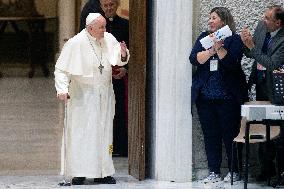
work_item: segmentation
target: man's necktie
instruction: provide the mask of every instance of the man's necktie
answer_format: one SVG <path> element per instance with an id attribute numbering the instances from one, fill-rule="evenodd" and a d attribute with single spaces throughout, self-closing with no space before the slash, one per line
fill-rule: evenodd
<path id="1" fill-rule="evenodd" d="M 267 34 L 266 32 L 266 36 L 263 44 L 262 51 L 263 53 L 267 54 L 267 52 L 268 46 L 271 40 L 271 36 L 269 31 Z"/>

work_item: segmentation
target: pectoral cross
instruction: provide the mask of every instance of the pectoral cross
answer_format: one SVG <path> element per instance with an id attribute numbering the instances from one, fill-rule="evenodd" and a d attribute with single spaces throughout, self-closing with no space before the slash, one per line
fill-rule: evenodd
<path id="1" fill-rule="evenodd" d="M 103 71 L 104 66 L 100 63 L 99 67 L 98 67 L 100 71 L 101 75 L 102 73 L 102 69 Z"/>
<path id="2" fill-rule="evenodd" d="M 93 51 L 97 58 L 100 64 L 98 68 L 99 69 L 101 74 L 102 74 L 102 71 L 104 67 L 102 64 L 102 50 L 101 53 L 100 60 L 99 58 L 91 41 L 89 37 L 88 36 L 87 32 L 86 30 L 86 34 L 88 38 L 88 39 Z M 101 43 L 99 43 L 99 44 L 101 48 Z"/>

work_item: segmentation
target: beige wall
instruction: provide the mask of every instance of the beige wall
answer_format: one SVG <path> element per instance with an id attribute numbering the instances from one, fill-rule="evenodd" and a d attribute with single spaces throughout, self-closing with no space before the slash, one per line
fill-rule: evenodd
<path id="1" fill-rule="evenodd" d="M 118 14 L 123 17 L 125 18 L 129 18 L 129 0 L 121 0 L 121 4 L 118 10 Z"/>
<path id="2" fill-rule="evenodd" d="M 121 8 L 124 9 L 129 10 L 129 0 L 121 0 Z"/>
<path id="3" fill-rule="evenodd" d="M 57 4 L 58 0 L 34 0 L 36 5 L 37 10 L 39 14 L 43 14 L 46 17 L 56 17 L 57 15 Z"/>

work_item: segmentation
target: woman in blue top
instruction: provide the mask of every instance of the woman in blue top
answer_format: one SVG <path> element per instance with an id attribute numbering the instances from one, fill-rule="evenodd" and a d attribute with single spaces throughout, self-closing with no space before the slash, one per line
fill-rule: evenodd
<path id="1" fill-rule="evenodd" d="M 210 31 L 204 32 L 197 39 L 189 57 L 191 64 L 197 67 L 196 73 L 193 77 L 192 86 L 192 101 L 196 103 L 197 110 L 204 137 L 205 148 L 210 174 L 204 179 L 204 183 L 221 181 L 220 173 L 220 169 L 222 158 L 222 139 L 227 152 L 229 172 L 223 181 L 229 181 L 231 177 L 229 173 L 233 171 L 234 180 L 238 179 L 238 171 L 236 158 L 234 158 L 233 170 L 231 170 L 231 148 L 233 139 L 238 135 L 241 117 L 241 106 L 247 99 L 247 87 L 246 78 L 241 66 L 241 61 L 243 54 L 243 44 L 239 36 L 235 32 L 235 24 L 232 16 L 229 10 L 224 7 L 216 7 L 211 10 L 208 23 Z M 227 24 L 233 33 L 232 36 L 228 37 L 224 40 L 218 42 L 212 33 L 213 33 Z M 199 40 L 208 35 L 214 38 L 214 45 L 209 49 L 204 49 Z"/>

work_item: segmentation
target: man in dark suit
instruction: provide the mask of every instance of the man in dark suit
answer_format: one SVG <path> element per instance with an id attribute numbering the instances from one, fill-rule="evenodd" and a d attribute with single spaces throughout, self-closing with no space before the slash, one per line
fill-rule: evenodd
<path id="1" fill-rule="evenodd" d="M 247 27 L 245 27 L 241 33 L 241 38 L 246 48 L 244 52 L 246 56 L 255 60 L 252 67 L 252 71 L 249 80 L 249 84 L 250 88 L 253 84 L 256 84 L 256 100 L 261 101 L 272 101 L 272 74 L 273 70 L 278 69 L 284 62 L 284 9 L 278 5 L 269 7 L 265 12 L 264 18 L 259 23 L 254 33 L 254 36 L 251 35 Z M 264 165 L 265 163 L 263 145 L 260 145 L 259 151 L 260 155 L 259 155 L 261 166 L 261 173 L 257 179 L 260 180 L 264 180 L 270 175 L 271 176 L 275 175 L 275 166 L 273 160 L 275 156 L 276 150 L 279 155 L 283 154 L 283 149 L 280 148 L 276 149 L 275 148 L 274 142 L 272 142 L 268 151 L 269 157 L 269 166 L 273 168 L 270 169 L 270 173 L 266 170 Z M 283 167 L 278 167 L 280 168 L 279 172 L 283 171 Z"/>
<path id="2" fill-rule="evenodd" d="M 113 136 L 114 150 L 112 154 L 125 157 L 128 155 L 128 146 L 127 123 L 127 86 L 127 65 L 122 67 L 113 66 L 113 86 L 116 100 L 114 121 Z M 91 12 L 100 12 L 106 19 L 106 31 L 110 33 L 120 42 L 124 41 L 129 48 L 129 21 L 117 15 L 117 10 L 120 4 L 120 0 L 89 0 L 82 10 L 81 15 L 81 19 L 80 30 L 85 29 L 85 20 L 86 16 Z"/>
<path id="3" fill-rule="evenodd" d="M 128 147 L 127 124 L 127 100 L 126 96 L 127 88 L 127 66 L 122 67 L 113 67 L 113 85 L 115 94 L 116 104 L 115 108 L 114 127 L 114 155 L 124 156 L 124 157 L 128 155 Z M 106 27 L 106 31 L 112 34 L 116 37 L 117 41 L 121 42 L 124 41 L 129 48 L 129 24 L 128 20 L 121 17 L 117 15 L 117 10 L 120 4 L 120 0 L 100 0 L 101 6 L 102 9 L 107 22 Z"/>

